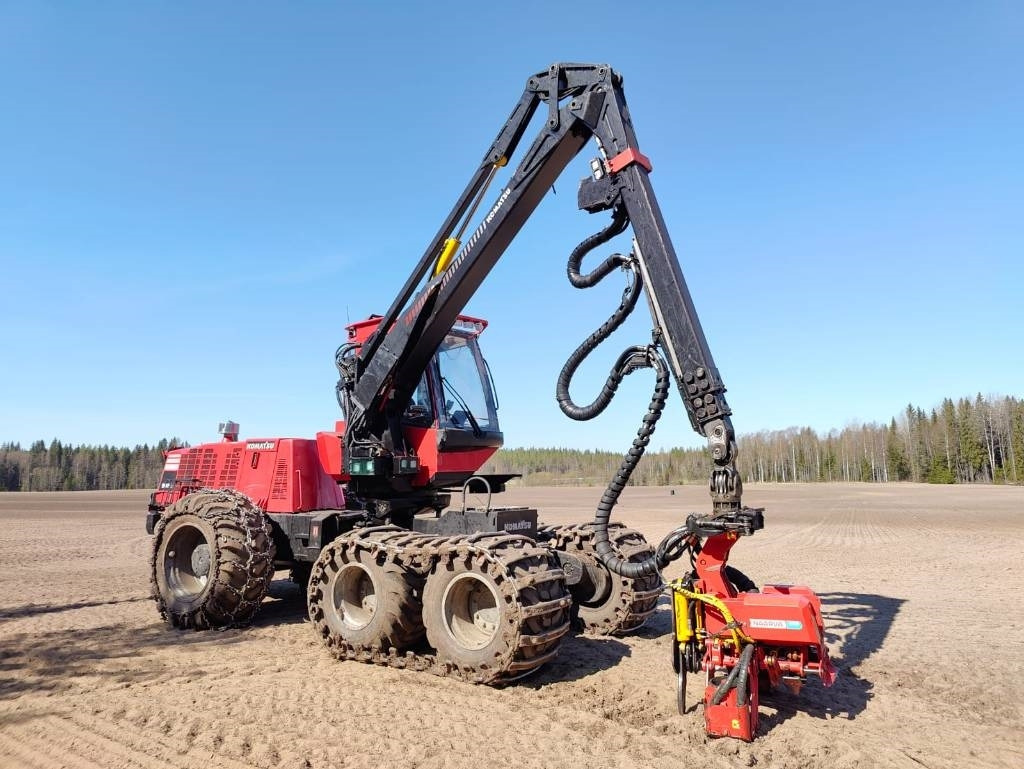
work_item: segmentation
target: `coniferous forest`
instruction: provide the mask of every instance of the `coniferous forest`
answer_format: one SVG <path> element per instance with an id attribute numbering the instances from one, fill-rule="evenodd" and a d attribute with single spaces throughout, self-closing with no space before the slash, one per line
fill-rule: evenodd
<path id="1" fill-rule="evenodd" d="M 183 445 L 162 440 L 153 446 L 137 445 L 133 448 L 122 448 L 107 446 L 66 446 L 56 439 L 48 445 L 40 439 L 24 450 L 18 443 L 0 444 L 0 491 L 67 491 L 154 488 L 164 463 L 164 453 L 170 445 Z"/>
<path id="2" fill-rule="evenodd" d="M 910 405 L 886 424 L 853 425 L 821 435 L 807 427 L 742 435 L 739 439 L 739 469 L 745 482 L 911 481 L 937 483 L 1024 483 L 1024 400 L 1013 397 L 984 398 L 979 394 L 974 398 L 948 399 L 929 411 Z M 16 443 L 0 444 L 0 491 L 68 491 L 154 488 L 163 464 L 163 454 L 169 445 L 182 445 L 164 440 L 152 446 L 139 444 L 133 448 L 102 446 L 68 446 L 55 439 L 48 445 L 40 439 L 26 449 Z M 489 473 L 521 473 L 525 484 L 603 485 L 613 476 L 628 445 L 621 452 L 543 448 L 502 449 L 481 471 Z M 711 463 L 706 449 L 676 449 L 647 453 L 630 480 L 635 485 L 665 485 L 707 482 Z"/>
<path id="3" fill-rule="evenodd" d="M 1024 400 L 1011 397 L 984 398 L 979 394 L 974 399 L 946 400 L 928 412 L 912 405 L 886 423 L 853 425 L 821 435 L 807 427 L 740 435 L 739 440 L 738 467 L 745 482 L 911 481 L 937 483 L 1024 483 Z M 612 477 L 629 445 L 624 445 L 622 452 L 586 451 L 571 449 L 503 449 L 483 468 L 484 473 L 521 473 L 525 484 L 603 485 Z M 664 485 L 707 482 L 712 462 L 705 448 L 679 449 L 646 453 L 630 480 L 635 485 Z"/>

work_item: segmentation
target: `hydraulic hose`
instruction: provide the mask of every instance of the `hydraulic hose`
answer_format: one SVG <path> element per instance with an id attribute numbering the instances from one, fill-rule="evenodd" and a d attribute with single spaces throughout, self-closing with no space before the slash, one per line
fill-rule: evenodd
<path id="1" fill-rule="evenodd" d="M 609 318 L 570 355 L 560 373 L 556 385 L 556 398 L 560 408 L 570 418 L 580 421 L 592 419 L 605 410 L 613 398 L 622 379 L 640 368 L 654 368 L 656 373 L 656 383 L 648 409 L 631 447 L 600 500 L 594 518 L 594 542 L 596 555 L 603 565 L 611 571 L 629 578 L 655 574 L 673 558 L 681 556 L 686 547 L 675 541 L 661 549 L 664 561 L 652 556 L 641 561 L 631 562 L 617 556 L 609 540 L 608 526 L 612 510 L 645 451 L 665 405 L 670 387 L 668 367 L 655 345 L 630 347 L 621 354 L 613 366 L 600 392 L 590 404 L 580 406 L 573 401 L 569 393 L 572 378 L 585 358 L 602 342 L 621 325 L 634 309 L 644 286 L 635 257 L 613 254 L 589 273 L 583 275 L 580 270 L 584 256 L 624 231 L 629 222 L 625 208 L 617 207 L 608 226 L 581 242 L 570 255 L 567 267 L 567 275 L 574 288 L 590 288 L 620 266 L 630 272 L 630 278 L 619 305 Z"/>
<path id="2" fill-rule="evenodd" d="M 735 686 L 737 690 L 737 705 L 742 707 L 747 705 L 749 694 L 748 686 L 747 685 L 749 676 L 751 659 L 755 648 L 752 643 L 743 649 L 740 660 L 740 671 L 736 679 Z"/>
<path id="3" fill-rule="evenodd" d="M 626 258 L 619 254 L 615 254 L 608 258 L 599 266 L 586 275 L 579 273 L 583 258 L 591 251 L 624 231 L 629 223 L 628 214 L 624 208 L 618 207 L 613 212 L 612 221 L 605 228 L 584 240 L 574 249 L 569 258 L 567 268 L 567 273 L 571 284 L 577 288 L 589 288 L 596 284 L 614 269 L 622 264 Z"/>
<path id="4" fill-rule="evenodd" d="M 594 544 L 597 557 L 606 568 L 629 579 L 660 572 L 661 567 L 668 564 L 659 564 L 656 557 L 652 556 L 640 561 L 630 562 L 616 555 L 609 540 L 608 526 L 613 508 L 645 451 L 666 402 L 670 387 L 668 367 L 658 351 L 652 347 L 633 347 L 621 356 L 619 362 L 632 360 L 632 368 L 626 371 L 627 374 L 641 366 L 654 368 L 656 372 L 656 384 L 648 409 L 630 449 L 625 456 L 616 474 L 605 490 L 595 512 L 594 525 Z M 641 355 L 646 359 L 642 364 L 637 359 Z"/>
<path id="5" fill-rule="evenodd" d="M 661 568 L 683 556 L 686 552 L 691 550 L 694 546 L 692 534 L 687 527 L 681 526 L 669 533 L 656 548 L 656 560 Z"/>
<path id="6" fill-rule="evenodd" d="M 711 705 L 719 705 L 726 696 L 728 692 L 735 684 L 741 666 L 737 663 L 729 672 L 725 678 L 721 681 L 711 697 Z"/>
<path id="7" fill-rule="evenodd" d="M 577 246 L 569 257 L 566 275 L 575 288 L 590 288 L 619 266 L 631 271 L 631 279 L 624 292 L 619 306 L 608 319 L 573 351 L 562 368 L 556 383 L 556 399 L 561 410 L 572 419 L 579 421 L 592 419 L 604 411 L 611 401 L 623 377 L 639 366 L 646 367 L 645 363 L 628 366 L 636 348 L 630 348 L 620 356 L 597 397 L 589 405 L 579 406 L 573 401 L 569 393 L 571 381 L 581 363 L 603 341 L 621 325 L 634 309 L 642 289 L 642 281 L 635 259 L 614 253 L 586 276 L 579 272 L 584 255 L 622 232 L 628 222 L 624 209 L 616 209 L 611 223 L 601 231 L 589 237 Z"/>
<path id="8" fill-rule="evenodd" d="M 746 687 L 749 666 L 756 646 L 751 642 L 742 651 L 736 664 L 716 689 L 711 699 L 711 705 L 719 705 L 726 696 L 730 689 L 737 688 L 737 705 L 745 705 L 747 700 Z"/>

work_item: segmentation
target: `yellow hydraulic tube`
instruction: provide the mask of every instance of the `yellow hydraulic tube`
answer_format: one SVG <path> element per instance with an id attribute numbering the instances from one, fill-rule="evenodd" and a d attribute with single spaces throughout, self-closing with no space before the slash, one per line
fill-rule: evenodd
<path id="1" fill-rule="evenodd" d="M 721 613 L 732 636 L 736 651 L 740 651 L 740 639 L 747 643 L 754 643 L 754 639 L 746 635 L 739 627 L 725 603 L 716 597 L 708 594 L 696 592 L 683 586 L 682 580 L 677 580 L 669 584 L 675 596 L 674 600 L 681 596 L 683 600 L 694 600 L 710 605 Z M 676 606 L 677 614 L 677 640 L 679 637 L 679 606 L 677 602 Z M 688 627 L 688 619 L 686 623 Z"/>

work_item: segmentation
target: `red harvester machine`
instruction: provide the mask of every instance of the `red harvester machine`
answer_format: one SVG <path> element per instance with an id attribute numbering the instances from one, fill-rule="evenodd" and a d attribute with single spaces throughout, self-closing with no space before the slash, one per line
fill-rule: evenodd
<path id="1" fill-rule="evenodd" d="M 173 627 L 202 629 L 247 623 L 256 615 L 276 568 L 288 568 L 307 589 L 308 614 L 318 635 L 335 657 L 432 672 L 478 683 L 500 684 L 533 672 L 553 658 L 571 625 L 601 635 L 629 632 L 644 623 L 667 588 L 675 611 L 673 655 L 683 710 L 686 673 L 706 672 L 705 714 L 709 734 L 754 738 L 760 682 L 797 687 L 810 673 L 832 683 L 819 599 L 806 587 L 766 586 L 761 590 L 727 562 L 732 545 L 763 527 L 763 510 L 744 507 L 731 410 L 650 183 L 651 162 L 638 149 L 619 74 L 606 65 L 558 64 L 528 79 L 523 95 L 386 314 L 347 326 L 347 340 L 336 352 L 338 401 L 346 418 L 314 438 L 239 438 L 236 423 L 222 424 L 223 442 L 170 451 L 149 507 L 146 529 L 153 534 L 152 591 L 162 616 Z M 592 138 L 599 149 L 578 189 L 578 207 L 589 213 L 610 212 L 610 223 L 575 247 L 568 261 L 568 278 L 575 288 L 588 288 L 615 271 L 627 276 L 622 300 L 609 319 L 571 354 L 556 382 L 556 398 L 563 413 L 576 420 L 592 419 L 607 407 L 624 377 L 644 368 L 654 371 L 655 389 L 636 436 L 589 523 L 543 527 L 534 508 L 491 506 L 511 476 L 478 472 L 502 442 L 494 385 L 477 340 L 487 323 L 460 313 L 562 171 Z M 709 440 L 711 513 L 690 516 L 655 548 L 640 533 L 611 522 L 613 509 L 646 447 L 674 384 L 694 430 Z M 629 347 L 619 356 L 598 396 L 588 405 L 575 404 L 568 390 L 578 366 L 634 309 L 642 293 L 651 312 L 652 342 Z M 464 245 L 461 240 L 491 184 L 513 155 L 533 117 L 545 115 L 540 132 Z M 632 228 L 628 253 L 613 253 L 589 273 L 580 272 L 584 256 Z M 661 570 L 687 554 L 693 570 L 665 587 Z M 487 493 L 483 509 L 465 507 L 468 491 Z M 461 491 L 463 507 L 450 504 Z"/>

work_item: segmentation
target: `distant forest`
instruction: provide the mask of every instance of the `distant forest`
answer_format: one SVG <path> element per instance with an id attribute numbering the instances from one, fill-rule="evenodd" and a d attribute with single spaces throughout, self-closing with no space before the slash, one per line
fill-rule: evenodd
<path id="1" fill-rule="evenodd" d="M 886 425 L 874 423 L 851 426 L 822 435 L 807 427 L 740 435 L 738 468 L 745 482 L 911 481 L 937 483 L 1024 483 L 1024 400 L 1008 397 L 985 399 L 979 394 L 974 399 L 947 400 L 929 412 L 911 405 Z M 624 445 L 622 452 L 589 451 L 543 448 L 503 449 L 485 466 L 483 473 L 522 473 L 525 485 L 602 485 L 612 477 L 629 445 Z M 646 453 L 630 480 L 634 485 L 665 485 L 708 482 L 712 460 L 706 448 L 678 449 Z"/>
<path id="2" fill-rule="evenodd" d="M 165 439 L 153 446 L 139 444 L 133 448 L 122 448 L 107 446 L 66 446 L 56 439 L 48 445 L 42 440 L 34 442 L 27 450 L 16 443 L 0 444 L 0 491 L 64 491 L 154 488 L 164 464 L 164 453 L 172 443 Z M 173 445 L 183 445 L 180 441 Z"/>
<path id="3" fill-rule="evenodd" d="M 929 412 L 911 405 L 886 425 L 876 423 L 851 426 L 821 436 L 808 427 L 741 435 L 738 466 L 745 482 L 911 481 L 937 483 L 1024 483 L 1024 400 L 1011 397 L 985 399 L 979 394 L 973 399 L 947 400 Z M 123 448 L 104 446 L 66 446 L 54 439 L 49 445 L 39 440 L 26 449 L 15 443 L 0 444 L 0 491 L 100 490 L 154 488 L 163 465 L 163 453 L 172 442 Z M 622 452 L 543 448 L 501 449 L 481 472 L 521 474 L 526 485 L 602 485 L 612 477 L 622 458 Z M 647 453 L 631 479 L 634 485 L 665 485 L 707 482 L 711 463 L 706 449 L 677 449 Z"/>

